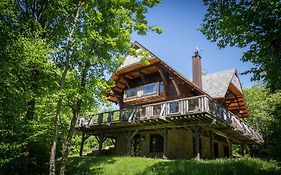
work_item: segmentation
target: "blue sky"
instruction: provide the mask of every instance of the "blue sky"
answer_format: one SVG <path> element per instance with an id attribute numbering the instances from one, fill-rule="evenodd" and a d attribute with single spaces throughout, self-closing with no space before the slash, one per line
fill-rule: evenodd
<path id="1" fill-rule="evenodd" d="M 198 27 L 202 22 L 206 9 L 201 0 L 162 0 L 162 2 L 157 6 L 149 10 L 147 17 L 148 23 L 153 26 L 158 25 L 163 29 L 163 33 L 161 35 L 151 32 L 144 36 L 140 36 L 136 34 L 132 34 L 132 41 L 136 40 L 147 48 L 160 58 L 179 71 L 191 79 L 192 75 L 192 62 L 191 58 L 194 53 L 197 45 L 202 50 L 200 54 L 202 58 L 202 68 L 209 73 L 211 73 L 233 68 L 237 68 L 239 74 L 240 73 L 251 68 L 251 63 L 245 63 L 240 60 L 243 54 L 243 49 L 233 47 L 229 47 L 222 49 L 218 48 L 215 43 L 208 41 L 204 35 L 197 30 Z M 253 83 L 250 81 L 251 75 L 239 75 L 243 88 L 252 86 Z"/>

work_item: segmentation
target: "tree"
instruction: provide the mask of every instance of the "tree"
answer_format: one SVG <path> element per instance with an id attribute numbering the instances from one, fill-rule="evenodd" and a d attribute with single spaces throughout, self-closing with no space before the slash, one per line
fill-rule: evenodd
<path id="1" fill-rule="evenodd" d="M 281 2 L 278 0 L 226 0 L 204 0 L 204 2 L 207 7 L 207 11 L 203 20 L 203 23 L 199 29 L 203 34 L 207 36 L 207 39 L 213 42 L 216 42 L 219 48 L 223 48 L 229 45 L 247 49 L 242 58 L 242 61 L 249 61 L 253 63 L 254 67 L 244 73 L 253 73 L 252 80 L 264 80 L 265 84 L 273 91 L 277 89 L 281 89 L 281 12 Z"/>
<path id="2" fill-rule="evenodd" d="M 149 27 L 145 18 L 145 14 L 148 8 L 152 7 L 158 3 L 158 1 L 108 1 L 103 2 L 89 1 L 81 4 L 81 12 L 78 19 L 78 30 L 74 31 L 73 39 L 74 41 L 71 52 L 73 56 L 74 60 L 71 60 L 70 67 L 76 67 L 73 70 L 75 75 L 78 79 L 76 88 L 74 88 L 75 96 L 71 95 L 68 99 L 71 99 L 70 104 L 72 111 L 72 117 L 70 127 L 64 146 L 60 174 L 64 174 L 65 166 L 70 147 L 76 121 L 81 112 L 86 111 L 83 107 L 95 104 L 99 102 L 101 92 L 104 91 L 110 82 L 108 82 L 106 77 L 116 71 L 116 70 L 121 64 L 124 56 L 129 53 L 131 45 L 130 41 L 131 39 L 130 35 L 134 29 L 140 34 L 145 34 L 150 29 L 159 31 L 158 27 L 153 28 Z"/>
<path id="3" fill-rule="evenodd" d="M 110 83 L 107 78 L 122 62 L 124 57 L 131 51 L 130 34 L 135 31 L 144 36 L 149 29 L 160 33 L 160 28 L 148 26 L 145 16 L 147 10 L 157 4 L 160 0 L 129 0 L 119 1 L 113 0 L 99 1 L 89 0 L 71 1 L 65 0 L 61 1 L 19 0 L 5 0 L 0 2 L 1 56 L 1 74 L 5 75 L 1 89 L 3 89 L 1 99 L 1 121 L 5 128 L 1 130 L 4 145 L 0 155 L 9 160 L 9 152 L 18 153 L 17 157 L 23 157 L 33 151 L 28 151 L 25 140 L 42 145 L 50 141 L 49 136 L 53 135 L 50 154 L 50 174 L 54 174 L 57 149 L 59 139 L 64 137 L 65 125 L 61 122 L 66 119 L 70 127 L 64 144 L 61 174 L 63 174 L 77 117 L 100 102 L 101 92 L 105 90 Z M 54 127 L 51 135 L 49 131 L 50 115 L 54 116 Z M 4 150 L 9 143 L 21 143 L 14 149 Z M 39 138 L 42 130 L 46 139 Z M 48 126 L 43 125 L 40 120 L 46 121 Z M 20 135 L 24 127 L 27 132 Z M 6 132 L 16 137 L 12 140 L 11 136 L 6 134 Z M 72 112 L 72 117 L 64 118 Z M 12 104 L 18 104 L 16 109 Z M 30 122 L 24 122 L 26 118 Z M 24 163 L 29 161 L 20 161 Z"/>
<path id="4" fill-rule="evenodd" d="M 40 155 L 36 155 L 38 146 L 36 140 L 40 125 L 34 125 L 35 107 L 35 99 L 41 98 L 51 91 L 54 81 L 54 64 L 49 63 L 51 50 L 43 40 L 34 36 L 41 30 L 34 25 L 35 21 L 28 18 L 21 13 L 21 8 L 11 1 L 0 1 L 0 8 L 0 73 L 1 77 L 0 88 L 0 122 L 1 126 L 0 133 L 0 158 L 0 163 L 1 173 L 16 174 L 19 172 L 26 174 L 32 173 L 29 167 L 42 167 L 36 161 Z"/>
<path id="5" fill-rule="evenodd" d="M 280 113 L 281 107 L 281 91 L 274 92 L 276 93 L 271 93 L 270 90 L 258 85 L 254 85 L 252 88 L 248 88 L 243 91 L 247 100 L 248 108 L 249 106 L 250 116 L 246 120 L 249 124 L 258 130 L 262 134 L 265 141 L 264 145 L 256 146 L 254 151 L 257 156 L 272 158 L 281 160 L 280 153 L 281 148 L 280 144 L 281 134 L 281 117 Z"/>

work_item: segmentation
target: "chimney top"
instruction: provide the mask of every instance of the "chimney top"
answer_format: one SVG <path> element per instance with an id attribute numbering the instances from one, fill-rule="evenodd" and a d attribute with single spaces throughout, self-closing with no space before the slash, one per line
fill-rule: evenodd
<path id="1" fill-rule="evenodd" d="M 200 50 L 196 45 L 196 50 L 194 54 L 195 54 L 193 57 L 199 56 L 201 58 L 200 54 L 198 53 L 203 50 Z"/>
<path id="2" fill-rule="evenodd" d="M 202 75 L 201 60 L 201 56 L 199 54 L 199 50 L 197 46 L 195 53 L 195 54 L 196 55 L 192 56 L 192 60 L 193 66 L 192 65 L 193 75 L 193 83 L 197 85 L 201 90 L 202 88 Z"/>

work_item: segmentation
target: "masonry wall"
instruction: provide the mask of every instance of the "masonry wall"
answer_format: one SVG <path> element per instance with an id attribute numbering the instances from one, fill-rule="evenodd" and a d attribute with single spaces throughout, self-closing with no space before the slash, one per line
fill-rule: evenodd
<path id="1" fill-rule="evenodd" d="M 126 155 L 128 152 L 128 141 L 126 137 L 124 136 L 126 135 L 119 134 L 118 136 L 117 134 L 116 145 L 116 154 L 119 155 Z"/>
<path id="2" fill-rule="evenodd" d="M 158 157 L 163 157 L 166 149 L 166 157 L 170 159 L 187 159 L 194 158 L 193 145 L 193 139 L 191 131 L 184 129 L 168 129 L 167 134 L 167 146 L 164 145 L 164 149 L 163 153 L 150 153 L 150 134 L 159 134 L 163 135 L 165 133 L 162 131 L 157 131 L 153 130 L 149 131 L 143 131 L 138 133 L 140 136 L 140 151 L 138 154 L 139 156 Z M 117 135 L 116 148 L 116 155 L 127 155 L 129 150 L 127 137 L 123 134 Z M 208 136 L 200 136 L 201 144 L 201 158 L 206 159 L 210 159 L 210 142 Z M 224 146 L 228 146 L 227 143 L 221 142 L 223 141 L 214 140 L 214 142 L 218 143 L 218 157 L 225 157 L 224 152 Z M 165 145 L 165 140 L 164 143 Z"/>
<path id="3" fill-rule="evenodd" d="M 193 157 L 193 141 L 191 132 L 187 131 L 189 130 L 181 129 L 170 129 L 169 131 L 168 129 L 167 142 L 167 157 L 170 158 L 180 158 L 187 159 Z"/>

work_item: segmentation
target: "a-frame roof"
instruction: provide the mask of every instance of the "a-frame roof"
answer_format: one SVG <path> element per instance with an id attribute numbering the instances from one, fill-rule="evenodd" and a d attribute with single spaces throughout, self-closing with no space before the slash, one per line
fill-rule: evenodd
<path id="1" fill-rule="evenodd" d="M 159 63 L 164 67 L 172 72 L 185 82 L 191 86 L 202 94 L 209 96 L 206 92 L 201 89 L 196 85 L 188 78 L 182 74 L 177 71 L 154 54 L 149 50 L 139 43 L 140 42 L 135 41 L 133 47 L 135 47 L 135 49 L 141 49 L 146 51 L 149 52 L 149 56 L 147 59 L 150 63 L 151 64 Z M 130 55 L 126 57 L 123 64 L 119 67 L 115 75 L 112 76 L 113 79 L 117 79 L 114 77 L 120 75 L 118 74 L 123 74 L 124 72 L 131 71 L 129 68 L 135 67 L 137 68 L 144 67 L 146 66 L 141 63 L 141 58 L 142 57 L 138 56 L 139 57 L 131 56 Z"/>
<path id="2" fill-rule="evenodd" d="M 203 95 L 203 94 L 215 99 L 224 99 L 224 101 L 229 108 L 239 112 L 241 110 L 244 112 L 240 116 L 244 117 L 248 116 L 248 111 L 245 100 L 243 94 L 241 86 L 237 73 L 236 69 L 233 69 L 209 74 L 202 76 L 202 83 L 203 85 L 201 89 L 196 85 L 188 78 L 183 75 L 177 71 L 154 54 L 146 48 L 136 41 L 135 41 L 133 46 L 134 46 L 136 50 L 140 49 L 149 52 L 149 56 L 147 59 L 150 63 L 150 65 L 144 65 L 141 60 L 141 56 L 127 56 L 124 61 L 123 65 L 119 67 L 116 73 L 112 75 L 111 79 L 117 82 L 116 88 L 123 89 L 121 84 L 118 85 L 118 81 L 122 80 L 123 75 L 134 72 L 136 70 L 146 68 L 157 64 L 173 73 L 183 81 L 192 87 L 198 92 Z M 110 98 L 108 99 L 115 102 L 118 100 L 115 97 L 109 94 Z"/>

